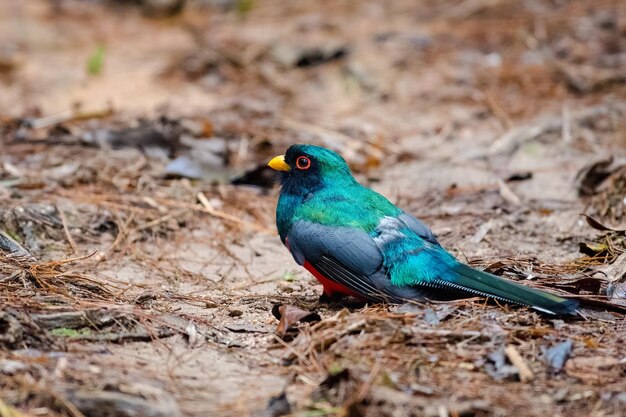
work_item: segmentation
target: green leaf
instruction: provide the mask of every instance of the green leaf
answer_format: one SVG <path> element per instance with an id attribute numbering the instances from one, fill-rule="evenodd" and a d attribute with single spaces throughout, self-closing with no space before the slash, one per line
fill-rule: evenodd
<path id="1" fill-rule="evenodd" d="M 254 5 L 254 0 L 237 0 L 236 7 L 236 9 L 239 14 L 243 16 L 247 15 L 252 9 Z"/>
<path id="2" fill-rule="evenodd" d="M 55 336 L 64 337 L 76 338 L 81 336 L 91 334 L 91 330 L 88 328 L 84 328 L 79 330 L 65 327 L 61 327 L 59 328 L 55 328 L 50 331 L 51 334 Z"/>
<path id="3" fill-rule="evenodd" d="M 103 68 L 105 56 L 105 49 L 103 45 L 99 45 L 95 50 L 89 57 L 87 63 L 87 71 L 89 75 L 93 76 L 97 75 L 101 73 Z"/>
<path id="4" fill-rule="evenodd" d="M 345 368 L 341 364 L 337 362 L 332 362 L 327 371 L 330 376 L 334 376 L 339 374 L 345 370 Z"/>
<path id="5" fill-rule="evenodd" d="M 288 282 L 292 282 L 296 281 L 296 276 L 293 272 L 289 271 L 288 271 L 283 274 L 282 279 Z"/>

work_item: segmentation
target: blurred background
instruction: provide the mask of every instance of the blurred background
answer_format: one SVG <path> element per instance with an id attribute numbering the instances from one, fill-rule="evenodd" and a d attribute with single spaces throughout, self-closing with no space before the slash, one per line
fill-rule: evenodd
<path id="1" fill-rule="evenodd" d="M 4 41 L 0 57 L 2 84 L 0 107 L 6 117 L 41 117 L 74 111 L 80 120 L 112 113 L 116 120 L 137 117 L 199 117 L 212 131 L 195 132 L 198 137 L 248 136 L 253 150 L 273 136 L 290 135 L 296 141 L 316 136 L 331 142 L 341 135 L 382 148 L 377 142 L 396 144 L 439 134 L 464 133 L 458 123 L 479 123 L 493 130 L 494 135 L 537 115 L 594 104 L 605 98 L 620 98 L 624 79 L 624 25 L 621 1 L 431 1 L 357 2 L 350 1 L 298 2 L 239 0 L 56 1 L 2 2 L 0 31 Z"/>
<path id="2" fill-rule="evenodd" d="M 0 0 L 0 302 L 9 312 L 0 312 L 0 329 L 13 329 L 8 337 L 0 334 L 0 417 L 7 417 L 2 404 L 33 416 L 193 415 L 402 416 L 419 409 L 420 415 L 518 415 L 617 416 L 624 409 L 623 386 L 624 349 L 623 316 L 587 312 L 588 324 L 547 323 L 535 314 L 472 303 L 431 309 L 342 311 L 315 304 L 321 287 L 295 264 L 276 236 L 274 218 L 277 190 L 265 163 L 294 143 L 315 143 L 341 152 L 360 180 L 431 225 L 443 245 L 464 261 L 571 296 L 587 297 L 608 311 L 626 307 L 625 265 L 626 189 L 626 2 L 617 0 L 365 0 Z M 279 302 L 318 312 L 323 324 L 284 340 L 275 336 Z M 518 384 L 519 377 L 504 369 L 503 343 L 514 344 L 538 375 L 534 384 Z M 574 359 L 549 374 L 540 348 L 570 340 Z M 334 347 L 325 351 L 310 340 L 328 340 Z"/>
<path id="3" fill-rule="evenodd" d="M 407 143 L 418 152 L 420 139 L 467 135 L 469 144 L 481 139 L 468 130 L 479 123 L 492 137 L 538 115 L 568 112 L 609 99 L 623 98 L 624 68 L 624 8 L 620 1 L 430 1 L 356 2 L 352 1 L 294 2 L 243 0 L 170 0 L 52 1 L 1 2 L 0 30 L 4 44 L 0 52 L 1 106 L 4 117 L 33 118 L 75 112 L 73 119 L 101 119 L 111 116 L 116 122 L 129 123 L 135 118 L 182 117 L 201 121 L 191 135 L 197 138 L 249 138 L 249 150 L 258 150 L 269 142 L 286 141 L 365 142 L 383 150 Z M 377 163 L 380 156 L 373 154 L 370 163 Z M 356 142 L 350 149 L 367 146 Z M 356 163 L 369 163 L 357 157 Z"/>

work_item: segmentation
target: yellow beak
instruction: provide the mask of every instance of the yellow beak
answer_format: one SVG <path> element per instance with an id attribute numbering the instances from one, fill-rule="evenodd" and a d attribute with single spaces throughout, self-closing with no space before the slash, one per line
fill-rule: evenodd
<path id="1" fill-rule="evenodd" d="M 290 169 L 289 165 L 285 162 L 284 155 L 280 155 L 275 157 L 269 161 L 268 166 L 275 170 L 280 171 L 289 171 Z"/>

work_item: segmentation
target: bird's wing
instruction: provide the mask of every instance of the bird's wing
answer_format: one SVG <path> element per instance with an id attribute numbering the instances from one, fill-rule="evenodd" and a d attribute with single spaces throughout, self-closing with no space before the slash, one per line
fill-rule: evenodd
<path id="1" fill-rule="evenodd" d="M 383 263 L 382 254 L 370 235 L 363 230 L 351 227 L 337 226 L 328 226 L 304 220 L 300 220 L 294 223 L 287 236 L 290 251 L 298 264 L 303 265 L 305 261 L 316 262 L 324 255 L 333 257 L 343 265 L 351 270 L 364 275 L 370 275 L 379 269 Z"/>
<path id="2" fill-rule="evenodd" d="M 384 290 L 389 283 L 389 279 L 385 276 L 382 253 L 370 235 L 363 230 L 350 227 L 328 226 L 302 220 L 295 222 L 286 239 L 290 251 L 298 264 L 303 265 L 307 262 L 326 278 L 339 284 L 368 300 L 375 301 L 391 301 Z"/>
<path id="3" fill-rule="evenodd" d="M 406 213 L 401 213 L 397 218 L 401 221 L 411 230 L 423 239 L 433 244 L 440 245 L 434 233 L 422 222 L 416 218 L 411 215 Z"/>
<path id="4" fill-rule="evenodd" d="M 541 311 L 557 314 L 565 314 L 577 309 L 577 303 L 540 290 L 534 289 L 470 267 L 462 264 L 437 244 L 429 241 L 416 233 L 412 236 L 411 232 L 406 230 L 401 218 L 384 217 L 376 228 L 376 234 L 373 239 L 383 254 L 384 264 L 388 266 L 388 273 L 390 277 L 390 291 L 394 292 L 399 288 L 422 289 L 422 295 L 430 289 L 429 293 L 436 298 L 446 298 L 462 294 L 486 296 L 513 303 L 531 306 Z"/>
<path id="5" fill-rule="evenodd" d="M 289 249 L 298 264 L 303 265 L 307 262 L 325 278 L 337 283 L 363 298 L 373 302 L 403 302 L 409 300 L 416 300 L 425 298 L 425 292 L 423 288 L 410 287 L 400 287 L 392 285 L 387 269 L 384 265 L 381 248 L 375 238 L 363 230 L 351 227 L 328 226 L 301 220 L 296 222 L 288 234 L 286 241 Z"/>
<path id="6" fill-rule="evenodd" d="M 576 302 L 518 284 L 469 267 L 458 262 L 440 246 L 420 236 L 399 217 L 383 217 L 373 233 L 350 227 L 328 226 L 301 220 L 296 222 L 288 234 L 286 241 L 295 260 L 302 266 L 307 262 L 324 277 L 348 289 L 366 300 L 378 302 L 400 302 L 427 298 L 440 299 L 458 298 L 467 295 L 481 295 L 519 304 L 529 305 L 542 311 L 563 314 L 576 309 Z"/>

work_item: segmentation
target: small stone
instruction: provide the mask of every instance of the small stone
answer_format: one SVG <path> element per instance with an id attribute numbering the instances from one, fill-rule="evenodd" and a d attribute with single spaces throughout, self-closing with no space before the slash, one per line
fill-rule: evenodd
<path id="1" fill-rule="evenodd" d="M 238 309 L 231 309 L 229 312 L 229 316 L 232 317 L 238 317 L 243 315 L 243 311 Z"/>
<path id="2" fill-rule="evenodd" d="M 284 282 L 282 281 L 278 283 L 278 287 L 280 291 L 287 293 L 292 293 L 294 290 L 289 282 Z"/>

